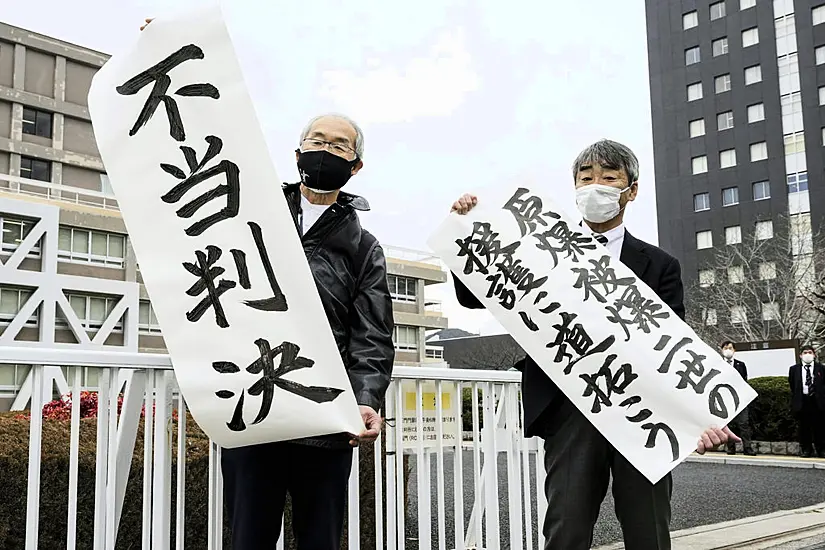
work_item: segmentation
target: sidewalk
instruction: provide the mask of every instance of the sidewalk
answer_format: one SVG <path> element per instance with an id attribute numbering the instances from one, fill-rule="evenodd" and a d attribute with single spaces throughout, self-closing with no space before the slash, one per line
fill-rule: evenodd
<path id="1" fill-rule="evenodd" d="M 694 454 L 688 457 L 685 462 L 755 466 L 816 469 L 825 470 L 825 459 L 811 458 L 803 458 L 796 456 L 760 455 L 753 457 L 739 454 L 731 456 L 723 452 L 714 452 L 703 455 Z M 825 487 L 825 478 L 822 483 Z"/>

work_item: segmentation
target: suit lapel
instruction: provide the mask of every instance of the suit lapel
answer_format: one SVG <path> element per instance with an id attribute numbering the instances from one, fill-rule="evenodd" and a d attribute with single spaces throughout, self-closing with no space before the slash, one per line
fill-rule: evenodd
<path id="1" fill-rule="evenodd" d="M 644 243 L 634 237 L 626 230 L 620 256 L 620 261 L 632 270 L 638 278 L 643 279 L 650 261 L 649 257 L 644 252 Z"/>

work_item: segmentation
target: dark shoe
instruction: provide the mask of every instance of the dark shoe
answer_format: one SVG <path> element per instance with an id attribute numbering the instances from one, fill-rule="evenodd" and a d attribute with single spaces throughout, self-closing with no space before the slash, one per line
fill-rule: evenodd
<path id="1" fill-rule="evenodd" d="M 757 452 L 756 451 L 752 449 L 747 449 L 744 454 L 748 456 L 757 456 Z"/>
<path id="2" fill-rule="evenodd" d="M 803 458 L 811 458 L 814 456 L 812 451 L 808 450 L 806 451 L 802 451 L 800 455 Z"/>
<path id="3" fill-rule="evenodd" d="M 727 453 L 729 455 L 736 455 L 736 451 L 734 450 L 728 450 Z"/>

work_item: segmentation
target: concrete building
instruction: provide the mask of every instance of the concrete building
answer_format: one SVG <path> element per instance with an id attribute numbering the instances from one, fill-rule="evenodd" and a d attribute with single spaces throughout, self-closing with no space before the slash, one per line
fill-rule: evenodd
<path id="1" fill-rule="evenodd" d="M 116 346 L 128 351 L 165 352 L 165 347 L 118 206 L 108 183 L 95 141 L 87 105 L 87 95 L 93 75 L 107 61 L 108 55 L 0 23 L 0 261 L 0 345 L 48 345 L 71 349 L 72 345 Z M 446 282 L 447 275 L 433 258 L 421 252 L 385 247 L 397 326 L 395 332 L 398 364 L 411 365 L 442 360 L 441 348 L 426 348 L 426 332 L 448 327 L 437 301 L 426 300 L 426 286 Z M 0 364 L 0 410 L 6 410 L 28 377 L 28 367 Z M 85 384 L 95 384 L 96 369 L 88 369 Z"/>
<path id="2" fill-rule="evenodd" d="M 650 81 L 660 245 L 681 259 L 686 285 L 699 281 L 708 285 L 726 274 L 704 270 L 720 247 L 737 245 L 747 238 L 772 239 L 778 219 L 794 238 L 806 239 L 825 223 L 825 168 L 823 164 L 825 85 L 825 0 L 646 0 Z M 810 257 L 803 252 L 793 260 L 803 265 Z M 729 313 L 719 311 L 719 321 Z"/>

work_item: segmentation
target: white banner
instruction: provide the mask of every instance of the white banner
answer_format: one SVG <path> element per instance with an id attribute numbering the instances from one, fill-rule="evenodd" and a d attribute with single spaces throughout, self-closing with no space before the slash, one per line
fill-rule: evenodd
<path id="1" fill-rule="evenodd" d="M 521 187 L 510 199 L 496 204 L 482 202 L 467 216 L 450 215 L 430 239 L 430 246 L 616 449 L 654 484 L 694 451 L 702 432 L 713 425 L 725 426 L 757 395 L 752 388 L 711 348 L 623 264 L 609 256 L 607 249 L 586 234 L 546 197 Z"/>
<path id="2" fill-rule="evenodd" d="M 272 163 L 228 33 L 218 7 L 174 19 L 153 21 L 128 51 L 112 57 L 96 75 L 88 99 L 96 138 L 117 198 L 183 394 L 198 424 L 221 446 L 232 447 L 340 432 L 359 433 L 363 428 L 356 401 L 281 188 L 281 182 Z"/>

